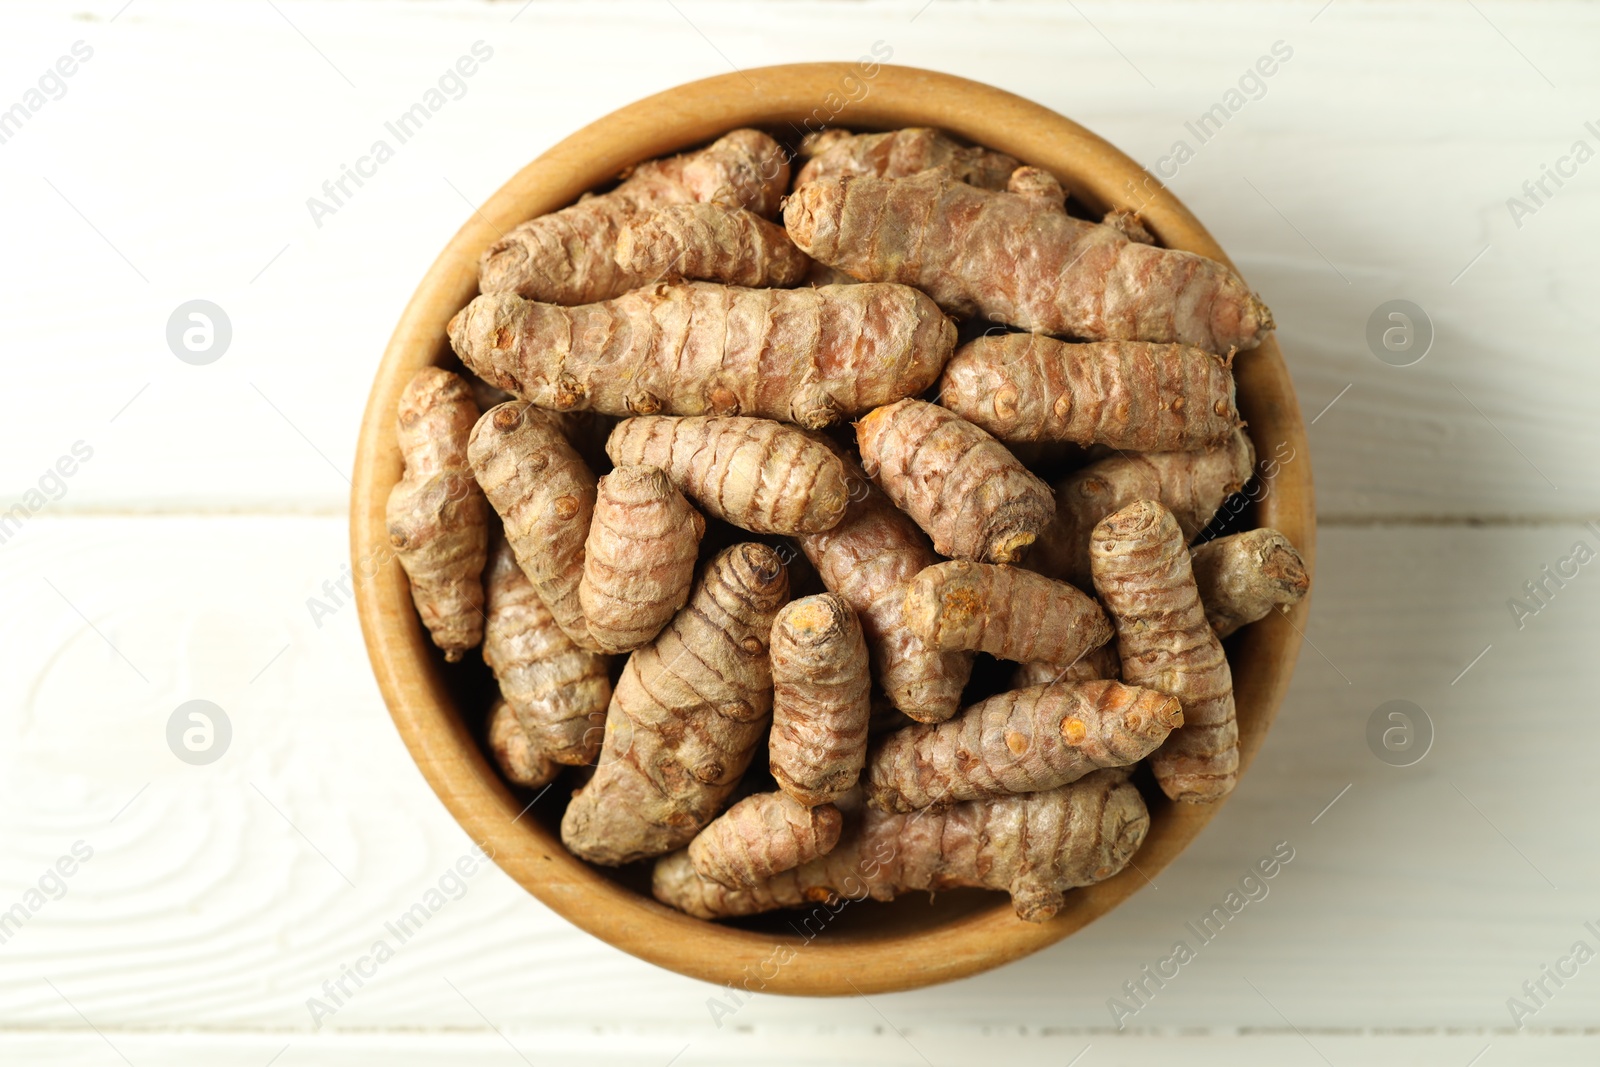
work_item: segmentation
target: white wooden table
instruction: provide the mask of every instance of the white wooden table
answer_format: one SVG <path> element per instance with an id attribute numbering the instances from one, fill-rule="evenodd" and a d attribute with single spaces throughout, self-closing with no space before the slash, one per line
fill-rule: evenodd
<path id="1" fill-rule="evenodd" d="M 1581 940 L 1600 950 L 1600 877 L 1595 824 L 1600 563 L 1581 566 L 1520 622 L 1507 604 L 1580 542 L 1600 550 L 1600 419 L 1599 309 L 1600 162 L 1569 159 L 1576 140 L 1600 150 L 1600 11 L 1576 4 L 1033 5 L 906 1 L 858 4 L 176 3 L 87 0 L 0 12 L 0 111 L 20 102 L 0 149 L 6 244 L 0 320 L 6 391 L 0 509 L 23 505 L 21 526 L 1 527 L 0 910 L 0 1009 L 0 1062 L 86 1064 L 640 1063 L 1108 1064 L 1593 1064 L 1600 1018 L 1600 963 L 1589 962 L 1535 1003 L 1523 990 Z M 1153 888 L 1066 943 L 996 973 L 921 992 L 835 1002 L 759 998 L 716 1027 L 706 1003 L 718 990 L 635 961 L 573 929 L 490 867 L 319 1028 L 306 1006 L 470 845 L 407 759 L 374 688 L 351 607 L 314 620 L 306 604 L 343 576 L 347 479 L 358 418 L 378 355 L 417 278 L 475 203 L 561 135 L 638 96 L 735 66 L 856 57 L 881 42 L 899 63 L 945 70 L 1012 89 L 1089 125 L 1150 167 L 1278 41 L 1293 55 L 1170 180 L 1272 305 L 1310 427 L 1323 523 L 1316 602 L 1294 687 L 1260 758 L 1225 811 Z M 1272 886 L 1118 1032 L 1106 1005 L 1279 841 L 1296 855 Z M 317 221 L 306 205 L 479 40 L 494 53 L 413 139 Z M 1386 766 L 1366 744 L 1368 716 L 1391 698 L 1415 701 L 1433 723 L 1432 749 L 1413 767 Z M 1387 366 L 1363 337 L 1372 311 L 1398 297 L 1425 308 L 1437 336 L 1420 364 Z M 199 297 L 225 309 L 233 340 L 214 364 L 181 363 L 164 337 L 172 310 Z M 191 767 L 168 750 L 167 719 L 191 698 L 224 708 L 233 739 L 217 763 Z"/>

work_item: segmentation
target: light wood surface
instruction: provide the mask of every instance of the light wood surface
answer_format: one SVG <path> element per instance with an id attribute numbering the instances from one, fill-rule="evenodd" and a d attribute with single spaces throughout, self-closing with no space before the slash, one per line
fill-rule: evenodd
<path id="1" fill-rule="evenodd" d="M 1516 586 L 1528 565 L 1568 546 L 1568 528 L 1323 527 L 1319 599 L 1293 689 L 1258 759 L 1221 816 L 1148 887 L 1076 936 L 990 974 L 915 992 L 828 1001 L 758 996 L 717 1028 L 706 1004 L 720 989 L 634 959 L 571 925 L 493 867 L 478 875 L 336 1015 L 313 1032 L 305 1001 L 356 959 L 471 846 L 400 744 L 369 671 L 353 609 L 312 622 L 304 604 L 343 563 L 346 529 L 339 518 L 217 517 L 42 519 L 23 553 L 0 552 L 0 582 L 16 597 L 0 628 L 8 659 L 34 669 L 0 677 L 9 734 L 0 754 L 8 839 L 3 871 L 12 900 L 78 838 L 96 849 L 69 889 L 0 949 L 0 1013 L 26 1029 L 83 1027 L 46 977 L 99 1025 L 117 1033 L 144 1030 L 259 1031 L 310 1042 L 329 1032 L 481 1029 L 485 1024 L 447 979 L 495 1024 L 531 1034 L 590 1034 L 654 1049 L 679 1036 L 705 1057 L 749 1028 L 798 1062 L 830 1032 L 869 1037 L 885 1015 L 931 1053 L 959 1034 L 1007 1035 L 1019 1052 L 1111 1039 L 1106 1000 L 1157 958 L 1281 840 L 1297 855 L 1270 888 L 1127 1028 L 1150 1033 L 1292 1032 L 1248 980 L 1297 1026 L 1312 1032 L 1433 1028 L 1503 1039 L 1506 997 L 1585 933 L 1600 864 L 1572 813 L 1594 803 L 1589 765 L 1600 731 L 1573 690 L 1600 635 L 1600 603 L 1576 587 L 1519 635 L 1486 590 Z M 1371 710 L 1393 697 L 1417 701 L 1434 720 L 1435 747 L 1418 766 L 1398 770 L 1375 760 L 1362 737 Z M 186 767 L 168 752 L 161 732 L 174 706 L 198 695 L 222 705 L 236 726 L 231 751 L 212 767 Z M 1585 985 L 1574 985 L 1528 1025 L 1537 1034 L 1594 1023 Z M 89 629 L 44 580 L 70 597 L 106 638 Z M 1492 640 L 1495 648 L 1452 687 L 1465 663 Z"/>
<path id="2" fill-rule="evenodd" d="M 1582 935 L 1600 884 L 1593 830 L 1597 603 L 1589 567 L 1519 631 L 1505 601 L 1567 551 L 1600 510 L 1591 293 L 1600 279 L 1591 243 L 1600 208 L 1590 167 L 1518 230 L 1505 203 L 1594 120 L 1600 13 L 1581 3 L 1031 4 L 622 4 L 338 3 L 206 4 L 113 2 L 6 9 L 0 56 L 15 75 L 10 102 L 79 38 L 96 54 L 0 153 L 9 256 L 0 301 L 9 405 L 0 438 L 0 499 L 13 502 L 78 438 L 97 450 L 65 492 L 0 549 L 1 624 L 0 885 L 6 907 L 77 838 L 97 849 L 70 891 L 0 947 L 0 1062 L 122 1063 L 90 1024 L 138 1063 L 268 1063 L 419 1062 L 518 1063 L 494 1027 L 534 1062 L 668 1063 L 965 1063 L 990 1053 L 1024 1064 L 1103 1064 L 1240 1063 L 1527 1064 L 1592 1062 L 1596 1014 L 1591 967 L 1515 1033 L 1505 1001 Z M 831 1001 L 758 997 L 717 1029 L 705 1006 L 717 989 L 643 963 L 584 934 L 494 869 L 316 1031 L 304 1004 L 468 847 L 465 837 L 415 769 L 381 704 L 349 609 L 311 624 L 305 601 L 342 572 L 355 426 L 380 350 L 416 282 L 474 205 L 525 162 L 586 122 L 656 90 L 740 66 L 856 57 L 882 39 L 900 62 L 1002 86 L 1082 123 L 1148 166 L 1277 39 L 1296 56 L 1171 183 L 1273 305 L 1317 461 L 1320 584 L 1294 686 L 1239 795 L 1156 882 L 1082 933 L 1016 964 L 931 990 Z M 1227 891 L 1243 867 L 1286 838 L 1300 853 L 1272 890 L 1119 1035 L 1105 1001 Z M 497 50 L 472 85 L 318 230 L 304 203 L 478 38 Z M 209 769 L 179 764 L 160 737 L 173 707 L 198 695 L 238 709 L 235 748 Z M 1441 327 L 1438 346 L 1414 368 L 1381 365 L 1361 338 L 1371 310 L 1393 296 L 1419 301 Z M 222 303 L 237 327 L 229 355 L 207 368 L 179 364 L 160 335 L 173 306 L 199 295 Z M 1434 717 L 1436 746 L 1416 768 L 1384 767 L 1362 739 L 1371 710 L 1393 697 L 1415 700 Z M 135 675 L 41 579 L 50 580 L 151 679 Z M 346 886 L 306 838 L 357 882 Z M 251 781 L 306 833 L 286 826 Z"/>

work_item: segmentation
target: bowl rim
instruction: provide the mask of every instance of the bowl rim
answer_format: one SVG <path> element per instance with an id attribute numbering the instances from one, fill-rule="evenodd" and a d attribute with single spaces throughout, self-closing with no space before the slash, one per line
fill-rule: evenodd
<path id="1" fill-rule="evenodd" d="M 1233 264 L 1196 218 L 1153 176 L 1109 143 L 1048 108 L 992 86 L 952 75 L 863 59 L 855 63 L 817 62 L 750 69 L 687 83 L 629 104 L 571 134 L 524 167 L 467 219 L 427 272 L 402 314 L 376 374 L 359 430 L 351 497 L 350 543 L 357 607 L 373 672 L 396 727 L 424 777 L 464 830 L 517 882 L 558 914 L 612 946 L 683 975 L 754 991 L 799 995 L 846 995 L 907 990 L 976 974 L 1054 944 L 1120 904 L 1172 861 L 1223 806 L 1153 803 L 1150 832 L 1133 865 L 1108 881 L 1069 893 L 1066 906 L 1048 923 L 1018 921 L 1003 893 L 991 905 L 924 928 L 898 923 L 886 933 L 839 929 L 815 940 L 735 928 L 690 918 L 626 888 L 567 853 L 556 835 L 532 819 L 485 758 L 452 701 L 387 539 L 384 504 L 402 472 L 392 414 L 404 383 L 422 366 L 452 362 L 444 326 L 477 292 L 477 264 L 481 250 L 522 220 L 563 206 L 636 163 L 701 143 L 743 125 L 800 131 L 832 126 L 862 129 L 934 126 L 1054 172 L 1072 195 L 1095 210 L 1135 209 L 1162 244 Z M 1288 535 L 1315 573 L 1315 516 L 1310 460 L 1302 417 L 1274 334 L 1234 361 L 1240 408 L 1258 452 L 1257 517 Z M 1273 613 L 1229 641 L 1241 737 L 1240 774 L 1249 768 L 1288 689 L 1311 604 L 1308 596 L 1286 614 Z M 916 893 L 888 907 L 908 908 L 921 897 Z"/>

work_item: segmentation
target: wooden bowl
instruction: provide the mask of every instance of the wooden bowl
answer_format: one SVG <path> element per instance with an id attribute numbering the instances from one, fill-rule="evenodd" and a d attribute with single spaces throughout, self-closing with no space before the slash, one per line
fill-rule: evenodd
<path id="1" fill-rule="evenodd" d="M 715 983 L 784 994 L 827 995 L 905 990 L 979 973 L 1053 944 L 1115 907 L 1163 869 L 1222 807 L 1179 805 L 1151 796 L 1151 828 L 1134 867 L 1099 885 L 1074 891 L 1051 922 L 1030 925 L 1015 918 L 1006 894 L 975 891 L 910 895 L 890 904 L 870 902 L 720 925 L 693 919 L 654 902 L 640 872 L 597 870 L 567 853 L 559 840 L 560 798 L 553 793 L 531 808 L 502 782 L 474 738 L 486 703 L 463 710 L 458 674 L 472 663 L 445 667 L 414 612 L 405 577 L 387 544 L 384 502 L 403 471 L 395 439 L 395 404 L 407 380 L 426 364 L 452 365 L 445 324 L 477 293 L 476 265 L 483 248 L 524 219 L 562 207 L 636 162 L 692 147 L 740 126 L 759 126 L 790 140 L 823 124 L 856 128 L 938 127 L 1054 172 L 1077 201 L 1095 211 L 1135 208 L 1162 244 L 1228 262 L 1221 248 L 1183 205 L 1127 156 L 1072 121 L 1002 90 L 952 76 L 904 67 L 817 63 L 755 69 L 694 82 L 631 104 L 573 134 L 520 171 L 465 223 L 425 276 L 400 320 L 378 370 L 360 430 L 351 508 L 351 542 L 358 608 L 373 669 L 396 726 L 425 777 L 460 824 L 518 882 L 556 912 L 608 943 L 665 968 Z M 1274 337 L 1235 361 L 1240 406 L 1260 457 L 1252 523 L 1277 527 L 1313 562 L 1315 527 L 1311 472 L 1301 413 Z M 1249 767 L 1289 685 L 1308 611 L 1305 600 L 1286 616 L 1272 615 L 1229 641 L 1241 739 L 1241 770 Z"/>

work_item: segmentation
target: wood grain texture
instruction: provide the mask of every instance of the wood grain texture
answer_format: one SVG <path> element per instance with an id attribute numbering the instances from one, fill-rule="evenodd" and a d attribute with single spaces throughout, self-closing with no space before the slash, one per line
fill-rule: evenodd
<path id="1" fill-rule="evenodd" d="M 793 1035 L 762 1031 L 694 1041 L 678 1035 L 664 1036 L 504 1031 L 479 1035 L 410 1033 L 300 1036 L 283 1034 L 191 1035 L 32 1033 L 0 1036 L 0 1054 L 18 1063 L 49 1063 L 63 1067 L 106 1067 L 120 1050 L 135 1064 L 156 1061 L 175 1067 L 214 1067 L 217 1063 L 260 1064 L 280 1055 L 279 1064 L 359 1067 L 379 1061 L 390 1067 L 427 1067 L 444 1062 L 469 1067 L 503 1067 L 521 1055 L 528 1061 L 580 1062 L 601 1067 L 642 1067 L 670 1063 L 687 1067 L 735 1067 L 755 1060 L 778 1067 L 808 1067 L 820 1061 L 845 1067 L 920 1067 L 968 1064 L 994 1055 L 1020 1067 L 1060 1067 L 1079 1055 L 1086 1064 L 1114 1049 L 1118 1067 L 1234 1067 L 1241 1063 L 1318 1063 L 1318 1052 L 1337 1064 L 1357 1062 L 1375 1067 L 1414 1067 L 1419 1047 L 1426 1043 L 1449 1063 L 1466 1063 L 1489 1047 L 1506 1061 L 1529 1067 L 1588 1067 L 1592 1062 L 1593 1038 L 1577 1034 L 1512 1035 L 1485 1033 L 1370 1035 L 1346 1033 L 1242 1032 L 1237 1034 L 1110 1037 L 1102 1033 L 970 1036 L 918 1029 L 895 1034 L 880 1026 L 805 1040 L 799 1052 Z"/>
<path id="2" fill-rule="evenodd" d="M 758 995 L 717 1026 L 707 1003 L 729 993 L 630 957 L 579 930 L 491 866 L 474 876 L 319 1032 L 483 1029 L 485 1021 L 444 983 L 451 980 L 493 1024 L 531 1033 L 626 1033 L 699 1045 L 752 1029 L 781 1053 L 834 1032 L 865 1038 L 887 1018 L 914 1035 L 1088 1033 L 1056 1063 L 1111 1035 L 1106 1000 L 1164 954 L 1280 840 L 1297 851 L 1264 900 L 1252 904 L 1127 1027 L 1129 1031 L 1284 1031 L 1283 1020 L 1245 981 L 1305 1030 L 1507 1029 L 1506 998 L 1582 936 L 1600 888 L 1600 851 L 1586 822 L 1570 816 L 1596 803 L 1591 764 L 1600 728 L 1581 695 L 1599 685 L 1600 575 L 1587 572 L 1518 632 L 1504 600 L 1582 533 L 1575 528 L 1324 529 L 1320 597 L 1285 710 L 1222 817 L 1137 895 L 1078 934 L 1009 967 L 933 989 L 828 1002 Z M 311 1035 L 307 999 L 359 958 L 470 846 L 400 745 L 363 658 L 357 620 L 348 605 L 314 624 L 304 602 L 340 573 L 345 524 L 335 518 L 54 519 L 0 553 L 0 583 L 14 598 L 0 625 L 9 671 L 0 675 L 0 904 L 8 908 L 78 838 L 96 850 L 69 887 L 0 948 L 0 1027 L 81 1028 L 83 1023 L 44 981 L 54 982 L 97 1027 Z M 230 752 L 209 768 L 184 765 L 165 747 L 164 726 L 177 703 L 200 696 L 226 708 L 236 730 Z M 1396 697 L 1422 705 L 1435 726 L 1433 751 L 1411 769 L 1383 765 L 1363 736 L 1372 710 Z M 1537 1031 L 1598 1026 L 1588 970 L 1527 1025 Z M 810 952 L 881 912 L 852 904 L 802 951 Z M 151 681 L 148 685 L 44 582 L 48 578 Z M 1451 685 L 1487 644 L 1494 647 Z"/>
<path id="3" fill-rule="evenodd" d="M 1518 229 L 1504 203 L 1593 120 L 1600 13 L 1584 3 L 1189 4 L 783 4 L 365 3 L 202 4 L 121 0 L 86 8 L 14 8 L 0 46 L 17 93 L 79 38 L 97 54 L 0 154 L 10 248 L 0 300 L 10 395 L 0 459 L 0 498 L 10 504 L 80 437 L 97 454 L 0 554 L 7 672 L 0 677 L 5 904 L 79 835 L 98 848 L 72 889 L 0 949 L 0 1060 L 109 1064 L 118 1058 L 41 980 L 47 975 L 136 1062 L 264 1063 L 292 1042 L 279 1062 L 517 1062 L 488 1024 L 504 1027 L 526 1054 L 597 1062 L 742 1061 L 922 1063 L 874 1007 L 941 1065 L 996 1051 L 1025 1063 L 1102 1063 L 1320 1063 L 1283 1016 L 1335 1063 L 1461 1063 L 1588 1063 L 1597 1020 L 1588 972 L 1513 1037 L 1503 1001 L 1579 936 L 1597 886 L 1592 829 L 1571 814 L 1592 808 L 1594 593 L 1580 580 L 1518 632 L 1504 602 L 1583 534 L 1566 519 L 1600 513 L 1593 308 L 1597 172 L 1589 168 Z M 310 624 L 303 601 L 340 572 L 349 458 L 376 354 L 406 295 L 468 210 L 505 176 L 579 125 L 652 91 L 738 66 L 855 57 L 883 40 L 896 62 L 953 72 L 1011 90 L 1085 124 L 1150 168 L 1276 39 L 1295 47 L 1295 59 L 1170 181 L 1273 306 L 1316 454 L 1323 549 L 1309 646 L 1271 739 L 1229 810 L 1148 889 L 1079 935 L 1014 966 L 934 990 L 828 1004 L 759 997 L 717 1030 L 705 1009 L 714 989 L 648 966 L 590 939 L 493 871 L 313 1037 L 303 1001 L 467 846 L 397 741 L 368 676 L 351 611 Z M 1278 839 L 1310 843 L 1264 901 L 1135 1021 L 1167 1036 L 1112 1034 L 1104 1002 Z M 249 774 L 363 889 L 355 894 L 229 768 L 179 765 L 159 737 L 175 702 L 248 681 L 291 636 L 292 646 L 246 693 L 286 676 L 247 720 L 261 750 Z M 304 205 L 480 37 L 497 56 L 320 229 Z M 1435 715 L 1436 748 L 1418 768 L 1385 768 L 1361 740 L 1366 716 L 1391 697 L 1413 698 Z M 1397 295 L 1421 302 L 1440 328 L 1436 349 L 1411 369 L 1377 363 L 1361 336 L 1373 307 Z M 230 355 L 207 368 L 178 364 L 161 335 L 172 307 L 198 295 L 222 302 L 237 327 Z M 163 688 L 155 697 L 38 578 L 48 575 Z M 89 836 L 148 779 L 153 784 L 110 830 L 160 802 L 123 847 Z M 122 522 L 97 514 L 243 512 L 326 517 Z M 1448 784 L 1453 781 L 1562 888 L 1552 891 Z M 1502 529 L 1392 528 L 1385 519 L 1511 523 Z"/>
<path id="4" fill-rule="evenodd" d="M 0 337 L 9 352 L 51 352 L 50 360 L 16 360 L 11 385 L 25 396 L 54 396 L 57 365 L 73 367 L 75 402 L 18 406 L 7 429 L 26 447 L 0 450 L 0 499 L 14 499 L 76 438 L 101 448 L 57 510 L 344 511 L 355 427 L 374 359 L 412 288 L 469 209 L 530 158 L 590 120 L 662 88 L 737 67 L 867 55 L 877 40 L 902 64 L 951 72 L 1010 90 L 1084 124 L 1154 171 L 1186 128 L 1279 39 L 1296 54 L 1168 183 L 1224 245 L 1271 306 L 1308 422 L 1350 386 L 1311 430 L 1324 518 L 1494 518 L 1600 514 L 1600 484 L 1586 458 L 1600 449 L 1600 369 L 1579 357 L 1600 321 L 1585 299 L 1600 271 L 1592 245 L 1572 238 L 1600 222 L 1600 176 L 1588 167 L 1518 229 L 1505 202 L 1582 134 L 1600 89 L 1600 69 L 1589 61 L 1600 13 L 1584 3 L 1401 3 L 1301 5 L 989 5 L 899 3 L 741 5 L 641 0 L 593 12 L 581 4 L 366 4 L 282 2 L 282 10 L 355 85 L 353 89 L 270 6 L 141 0 L 111 24 L 40 7 L 11 10 L 0 54 L 17 70 L 41 69 L 81 37 L 96 55 L 4 150 L 0 187 L 11 205 L 9 239 L 37 256 L 0 294 Z M 477 39 L 496 53 L 451 101 L 318 227 L 305 203 L 376 140 Z M 1371 311 L 1395 296 L 1419 301 L 1439 328 L 1435 350 L 1410 369 L 1378 363 L 1362 338 Z M 185 367 L 167 352 L 163 326 L 177 303 L 200 295 L 221 303 L 235 322 L 233 348 L 211 367 Z M 185 160 L 181 182 L 156 167 L 106 167 L 105 159 Z M 147 285 L 44 180 L 48 178 L 149 280 Z"/>
<path id="5" fill-rule="evenodd" d="M 686 918 L 568 854 L 556 836 L 535 820 L 511 823 L 518 802 L 496 778 L 461 722 L 474 711 L 453 699 L 413 611 L 404 577 L 394 567 L 369 575 L 368 561 L 389 555 L 384 506 L 401 466 L 391 413 L 406 382 L 423 366 L 441 362 L 446 323 L 475 295 L 475 268 L 482 250 L 518 221 L 558 208 L 632 163 L 678 151 L 739 126 L 802 123 L 825 95 L 861 71 L 848 64 L 813 64 L 754 69 L 684 85 L 627 106 L 570 136 L 523 169 L 471 216 L 424 278 L 395 331 L 374 383 L 359 439 L 351 501 L 351 550 L 359 611 L 378 682 L 400 731 L 426 777 L 467 831 L 523 886 L 592 934 L 660 965 L 715 982 L 733 982 L 777 953 L 795 957 L 767 980 L 771 991 L 810 995 L 892 991 L 945 981 L 998 966 L 1066 937 L 1111 910 L 1174 859 L 1223 805 L 1154 805 L 1147 839 L 1132 868 L 1101 884 L 1075 891 L 1049 923 L 1020 923 L 1002 901 L 952 915 L 901 902 L 878 927 L 849 930 L 801 954 L 795 935 L 758 933 Z M 1136 206 L 1164 244 L 1227 262 L 1221 248 L 1176 199 L 1159 189 L 1137 206 L 1123 190 L 1142 175 L 1137 164 L 1079 125 L 1002 90 L 928 71 L 883 65 L 852 112 L 853 121 L 868 128 L 935 125 L 1050 170 L 1097 211 Z M 1292 457 L 1261 476 L 1260 521 L 1284 532 L 1314 569 L 1315 527 L 1309 452 L 1291 383 L 1274 338 L 1234 361 L 1240 408 L 1261 455 Z M 1303 601 L 1288 614 L 1263 620 L 1233 646 L 1242 775 L 1263 740 L 1292 674 L 1310 601 Z"/>

